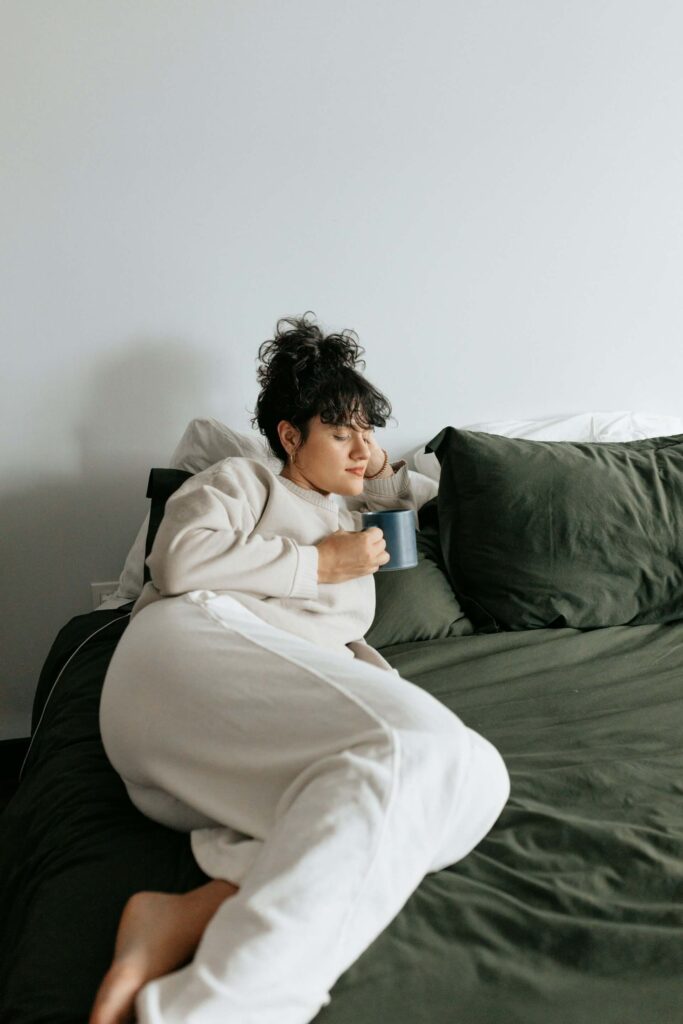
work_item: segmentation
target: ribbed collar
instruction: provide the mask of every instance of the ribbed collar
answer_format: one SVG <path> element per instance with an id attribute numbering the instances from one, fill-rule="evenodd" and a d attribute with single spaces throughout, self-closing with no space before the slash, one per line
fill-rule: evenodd
<path id="1" fill-rule="evenodd" d="M 339 512 L 339 507 L 331 495 L 327 497 L 314 490 L 303 488 L 281 475 L 275 474 L 278 481 L 293 493 L 297 495 L 307 502 L 330 511 Z"/>

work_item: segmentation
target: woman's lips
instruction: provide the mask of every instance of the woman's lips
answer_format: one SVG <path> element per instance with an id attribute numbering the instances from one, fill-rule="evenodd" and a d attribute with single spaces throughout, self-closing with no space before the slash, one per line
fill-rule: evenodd
<path id="1" fill-rule="evenodd" d="M 353 473 L 355 475 L 359 476 L 363 476 L 364 474 L 364 469 L 347 469 L 347 472 Z"/>

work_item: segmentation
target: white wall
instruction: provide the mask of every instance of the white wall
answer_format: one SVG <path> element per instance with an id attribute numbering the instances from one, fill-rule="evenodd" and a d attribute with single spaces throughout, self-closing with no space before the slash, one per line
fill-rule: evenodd
<path id="1" fill-rule="evenodd" d="M 390 396 L 400 427 L 384 432 L 384 445 L 397 457 L 450 423 L 610 408 L 681 414 L 683 275 L 682 5 L 662 0 L 373 0 L 5 0 L 0 8 L 0 39 L 2 430 L 0 434 L 0 538 L 3 570 L 2 735 L 26 735 L 37 675 L 55 633 L 70 617 L 89 610 L 89 581 L 116 578 L 142 516 L 148 468 L 165 462 L 190 417 L 210 414 L 244 430 L 256 396 L 255 353 L 280 316 L 314 310 L 325 330 L 353 327 L 367 351 L 367 375 Z"/>

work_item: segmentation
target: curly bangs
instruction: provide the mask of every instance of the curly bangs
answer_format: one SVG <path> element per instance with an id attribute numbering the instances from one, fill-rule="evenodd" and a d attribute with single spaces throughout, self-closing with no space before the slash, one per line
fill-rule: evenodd
<path id="1" fill-rule="evenodd" d="M 318 393 L 317 400 L 310 408 L 314 410 L 307 419 L 319 414 L 322 423 L 348 427 L 353 426 L 364 430 L 370 427 L 384 427 L 391 412 L 391 407 L 387 399 L 369 382 L 354 370 L 347 370 L 342 372 L 322 390 Z"/>

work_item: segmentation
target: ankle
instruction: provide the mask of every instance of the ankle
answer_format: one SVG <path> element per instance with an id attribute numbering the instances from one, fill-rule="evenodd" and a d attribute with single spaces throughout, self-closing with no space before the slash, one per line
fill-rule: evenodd
<path id="1" fill-rule="evenodd" d="M 239 891 L 239 887 L 223 879 L 212 879 L 211 881 L 184 894 L 184 898 L 188 906 L 201 915 L 208 914 L 212 915 L 225 900 Z"/>

